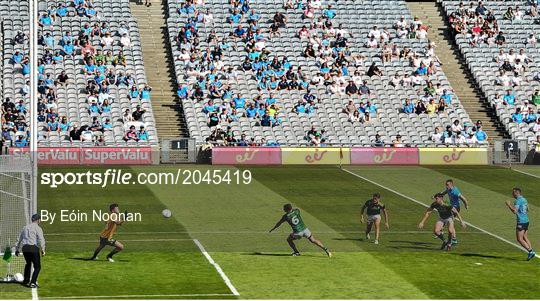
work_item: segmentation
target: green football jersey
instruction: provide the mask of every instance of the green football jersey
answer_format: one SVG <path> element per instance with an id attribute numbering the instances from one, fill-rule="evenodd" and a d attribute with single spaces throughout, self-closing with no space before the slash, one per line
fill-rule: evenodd
<path id="1" fill-rule="evenodd" d="M 369 215 L 380 215 L 382 210 L 386 209 L 385 208 L 385 205 L 379 202 L 380 203 L 376 203 L 372 200 L 374 199 L 367 200 L 363 207 L 366 211 L 368 216 Z"/>
<path id="2" fill-rule="evenodd" d="M 294 233 L 297 233 L 302 231 L 306 229 L 306 227 L 301 217 L 299 209 L 295 209 L 291 211 L 291 212 L 284 215 L 283 218 L 284 219 L 288 222 L 292 229 Z"/>

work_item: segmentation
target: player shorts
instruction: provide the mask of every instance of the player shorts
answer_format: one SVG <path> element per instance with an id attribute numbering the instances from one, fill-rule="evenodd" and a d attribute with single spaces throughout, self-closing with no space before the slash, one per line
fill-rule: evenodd
<path id="1" fill-rule="evenodd" d="M 454 220 L 453 222 L 453 217 L 449 217 L 444 219 L 443 218 L 439 218 L 438 222 L 443 224 L 443 226 L 447 226 L 451 224 L 453 224 Z"/>
<path id="2" fill-rule="evenodd" d="M 525 223 L 517 223 L 516 228 L 517 231 L 527 231 L 529 226 L 529 222 Z"/>
<path id="3" fill-rule="evenodd" d="M 453 208 L 455 208 L 457 212 L 460 212 L 460 206 L 453 206 Z M 453 212 L 452 213 L 454 217 L 457 217 L 457 214 Z"/>
<path id="4" fill-rule="evenodd" d="M 367 219 L 368 223 L 374 223 L 378 218 L 380 221 L 381 217 L 380 214 L 375 214 L 377 215 L 369 215 Z"/>
<path id="5" fill-rule="evenodd" d="M 116 240 L 114 239 L 109 239 L 104 237 L 100 237 L 100 245 L 102 245 L 115 246 Z"/>
<path id="6" fill-rule="evenodd" d="M 290 235 L 296 240 L 297 239 L 301 239 L 302 237 L 309 238 L 313 235 L 312 234 L 308 228 L 307 228 L 302 231 L 298 232 L 294 232 Z"/>

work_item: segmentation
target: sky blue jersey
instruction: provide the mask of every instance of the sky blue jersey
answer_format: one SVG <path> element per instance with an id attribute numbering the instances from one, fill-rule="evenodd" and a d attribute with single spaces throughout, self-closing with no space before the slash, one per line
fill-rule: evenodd
<path id="1" fill-rule="evenodd" d="M 460 200 L 461 192 L 458 187 L 455 186 L 451 189 L 447 190 L 448 195 L 450 200 L 450 204 L 454 207 L 460 207 Z"/>
<path id="2" fill-rule="evenodd" d="M 520 196 L 515 199 L 514 204 L 516 211 L 517 224 L 518 223 L 527 223 L 529 222 L 528 211 L 528 203 L 526 199 L 522 196 Z"/>

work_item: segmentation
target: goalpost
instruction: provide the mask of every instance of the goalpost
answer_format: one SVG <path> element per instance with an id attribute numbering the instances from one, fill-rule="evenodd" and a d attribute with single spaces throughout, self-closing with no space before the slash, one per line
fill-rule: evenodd
<path id="1" fill-rule="evenodd" d="M 30 222 L 32 213 L 37 213 L 37 186 L 38 137 L 38 122 L 37 118 L 38 98 L 38 35 L 39 28 L 38 21 L 38 0 L 29 0 L 29 46 L 30 84 L 29 103 L 30 139 L 29 152 L 15 155 L 0 155 L 0 282 L 5 281 L 10 282 L 15 281 L 14 274 L 23 273 L 25 262 L 22 256 L 15 256 L 15 246 L 20 232 L 24 226 Z"/>
<path id="2" fill-rule="evenodd" d="M 29 154 L 24 155 L 8 155 L 0 156 L 0 262 L 0 280 L 8 282 L 14 281 L 13 275 L 24 272 L 24 260 L 21 256 L 15 257 L 15 245 L 21 230 L 30 220 L 31 215 L 37 205 L 32 201 L 31 188 L 32 163 Z"/>

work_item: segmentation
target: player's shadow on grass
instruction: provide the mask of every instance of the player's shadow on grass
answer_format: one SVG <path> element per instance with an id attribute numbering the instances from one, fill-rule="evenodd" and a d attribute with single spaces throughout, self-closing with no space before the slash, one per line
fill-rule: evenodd
<path id="1" fill-rule="evenodd" d="M 420 250 L 429 250 L 427 251 L 437 250 L 437 248 L 433 246 L 389 246 L 389 248 L 403 250 L 407 249 Z"/>
<path id="2" fill-rule="evenodd" d="M 436 249 L 436 246 L 431 243 L 416 241 L 395 240 L 391 240 L 390 243 L 393 243 L 408 244 L 406 245 L 389 246 L 390 248 L 399 249 L 406 249 L 425 250 L 431 250 Z"/>
<path id="3" fill-rule="evenodd" d="M 67 259 L 71 259 L 69 260 L 87 261 L 100 262 L 107 261 L 105 260 L 99 260 L 101 259 L 96 260 L 92 260 L 88 257 L 71 257 Z M 113 260 L 120 262 L 129 262 L 129 260 L 121 259 L 116 259 L 116 258 Z"/>
<path id="4" fill-rule="evenodd" d="M 505 257 L 493 255 L 489 255 L 473 253 L 463 253 L 458 255 L 468 257 L 474 257 L 489 258 L 493 258 L 498 259 L 505 258 Z"/>
<path id="5" fill-rule="evenodd" d="M 501 259 L 513 261 L 520 261 L 517 259 L 512 257 L 508 257 L 493 255 L 482 254 L 474 253 L 462 253 L 460 254 L 453 254 L 465 257 L 473 257 L 484 258 L 497 259 Z"/>
<path id="6" fill-rule="evenodd" d="M 343 241 L 367 241 L 366 239 L 362 238 L 332 238 L 332 240 Z"/>
<path id="7" fill-rule="evenodd" d="M 432 243 L 416 241 L 397 240 L 392 240 L 388 242 L 395 243 L 406 243 L 411 244 L 417 246 L 421 246 L 419 245 L 426 246 L 433 246 L 433 244 Z"/>

